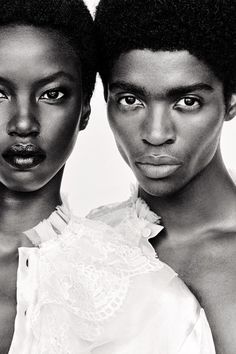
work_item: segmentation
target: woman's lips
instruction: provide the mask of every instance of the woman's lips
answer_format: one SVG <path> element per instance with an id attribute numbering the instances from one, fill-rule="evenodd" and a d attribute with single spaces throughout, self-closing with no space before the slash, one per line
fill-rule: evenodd
<path id="1" fill-rule="evenodd" d="M 136 165 L 145 176 L 152 179 L 160 179 L 165 178 L 173 174 L 174 173 L 182 166 L 183 162 L 176 158 L 172 156 L 166 155 L 154 155 L 150 156 L 145 156 L 139 159 L 136 163 Z"/>
<path id="2" fill-rule="evenodd" d="M 35 145 L 30 143 L 24 144 L 26 143 L 18 143 L 11 146 L 11 147 L 4 151 L 2 155 L 5 161 L 13 167 L 22 170 L 26 170 L 34 167 L 41 163 L 46 158 L 46 154 L 42 149 Z"/>

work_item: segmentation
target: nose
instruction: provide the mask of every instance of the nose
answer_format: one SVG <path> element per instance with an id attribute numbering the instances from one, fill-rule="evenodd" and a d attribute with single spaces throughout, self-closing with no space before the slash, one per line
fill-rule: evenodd
<path id="1" fill-rule="evenodd" d="M 35 136 L 39 135 L 40 130 L 40 126 L 37 117 L 36 110 L 33 103 L 30 98 L 26 97 L 21 97 L 16 100 L 13 111 L 7 126 L 7 133 L 11 136 L 21 136 L 19 137 Z"/>
<path id="2" fill-rule="evenodd" d="M 147 115 L 143 123 L 143 129 L 142 140 L 147 144 L 160 146 L 158 145 L 170 144 L 174 143 L 176 139 L 176 133 L 174 124 L 169 108 L 164 105 L 160 104 L 155 104 L 150 107 L 147 113 Z"/>

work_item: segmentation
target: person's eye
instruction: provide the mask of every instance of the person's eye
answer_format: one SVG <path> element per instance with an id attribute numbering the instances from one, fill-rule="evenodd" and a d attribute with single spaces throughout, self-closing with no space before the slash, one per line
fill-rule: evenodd
<path id="1" fill-rule="evenodd" d="M 186 111 L 191 111 L 199 109 L 201 106 L 201 102 L 199 98 L 188 96 L 190 97 L 185 97 L 181 99 L 175 103 L 175 108 L 177 108 Z"/>
<path id="2" fill-rule="evenodd" d="M 4 99 L 8 99 L 8 97 L 1 89 L 0 91 L 0 100 Z"/>
<path id="3" fill-rule="evenodd" d="M 143 107 L 143 103 L 138 99 L 135 96 L 129 95 L 125 96 L 124 96 L 120 98 L 119 98 L 118 102 L 123 108 L 128 109 L 134 109 L 138 107 Z"/>
<path id="4" fill-rule="evenodd" d="M 58 101 L 64 97 L 65 95 L 65 93 L 64 93 L 58 89 L 59 90 L 53 89 L 51 90 L 49 90 L 43 93 L 39 98 L 41 100 L 54 101 Z"/>

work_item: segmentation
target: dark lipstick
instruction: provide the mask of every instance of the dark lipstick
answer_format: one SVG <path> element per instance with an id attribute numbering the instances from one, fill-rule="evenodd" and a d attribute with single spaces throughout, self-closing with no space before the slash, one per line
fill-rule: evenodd
<path id="1" fill-rule="evenodd" d="M 13 145 L 10 148 L 6 149 L 2 155 L 5 161 L 12 166 L 18 169 L 23 170 L 27 170 L 36 166 L 42 162 L 46 157 L 46 153 L 39 147 L 38 146 L 31 143 L 17 143 Z"/>

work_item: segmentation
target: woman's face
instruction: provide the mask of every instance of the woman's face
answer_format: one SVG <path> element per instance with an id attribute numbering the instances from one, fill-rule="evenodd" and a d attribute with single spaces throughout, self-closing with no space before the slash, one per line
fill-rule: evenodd
<path id="1" fill-rule="evenodd" d="M 72 150 L 79 130 L 79 123 L 82 116 L 90 109 L 83 104 L 82 83 L 79 61 L 75 53 L 65 39 L 55 32 L 28 26 L 17 26 L 2 27 L 0 33 L 0 182 L 10 190 L 19 191 L 31 191 L 38 190 L 46 184 L 61 170 Z"/>

